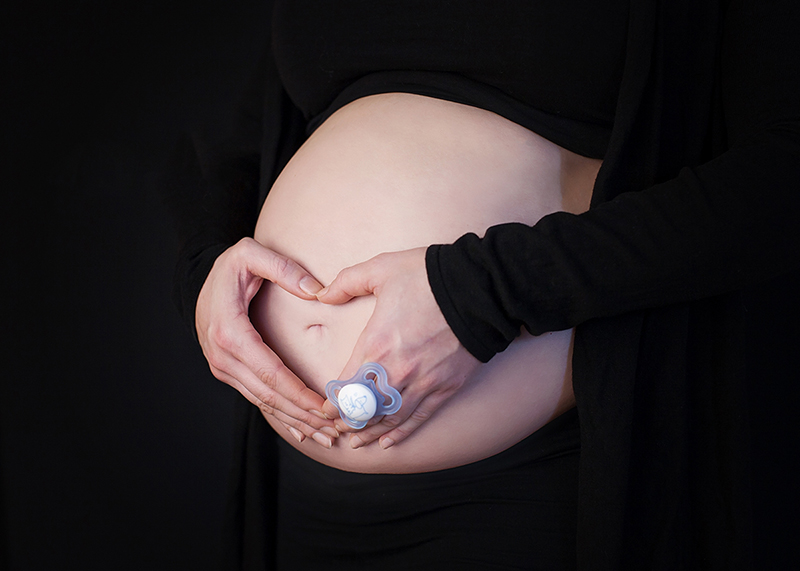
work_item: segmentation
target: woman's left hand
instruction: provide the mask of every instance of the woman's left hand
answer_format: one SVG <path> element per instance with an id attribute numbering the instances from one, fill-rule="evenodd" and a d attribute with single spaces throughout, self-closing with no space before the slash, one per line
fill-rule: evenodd
<path id="1" fill-rule="evenodd" d="M 350 379 L 365 362 L 377 362 L 386 369 L 391 386 L 401 392 L 403 403 L 399 412 L 384 417 L 351 436 L 350 443 L 354 449 L 379 439 L 380 446 L 385 449 L 405 439 L 429 418 L 444 402 L 455 394 L 480 363 L 461 345 L 441 313 L 429 286 L 425 263 L 425 247 L 398 252 L 381 254 L 365 262 L 342 270 L 330 285 L 318 293 L 318 300 L 328 304 L 342 304 L 357 296 L 373 295 L 377 298 L 374 311 L 356 344 L 350 358 L 339 379 Z M 330 418 L 339 417 L 338 409 L 328 400 L 322 410 Z M 352 431 L 340 419 L 335 426 L 342 431 Z"/>

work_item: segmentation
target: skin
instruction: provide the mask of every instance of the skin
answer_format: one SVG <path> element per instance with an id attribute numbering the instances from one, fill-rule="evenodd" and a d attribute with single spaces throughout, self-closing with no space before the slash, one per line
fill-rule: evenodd
<path id="1" fill-rule="evenodd" d="M 396 382 L 394 386 L 404 394 L 403 406 L 398 413 L 375 419 L 368 427 L 350 436 L 350 447 L 357 448 L 377 440 L 384 449 L 404 440 L 460 388 L 479 363 L 458 341 L 439 310 L 427 281 L 424 248 L 385 254 L 343 270 L 326 289 L 300 265 L 246 237 L 222 254 L 215 263 L 199 295 L 196 313 L 198 338 L 213 375 L 236 389 L 267 416 L 277 418 L 300 443 L 308 437 L 327 449 L 342 432 L 353 431 L 339 419 L 338 409 L 304 384 L 262 340 L 250 321 L 247 308 L 264 280 L 270 281 L 299 298 L 336 305 L 345 303 L 356 297 L 372 295 L 376 297 L 375 309 L 340 377 L 350 378 L 364 362 L 381 362 Z"/>
<path id="2" fill-rule="evenodd" d="M 266 279 L 301 303 L 315 302 L 332 306 L 364 302 L 371 311 L 353 332 L 354 349 L 341 354 L 341 363 L 348 359 L 338 378 L 349 379 L 365 361 L 375 361 L 385 366 L 394 387 L 403 393 L 403 407 L 395 414 L 375 420 L 362 431 L 348 436 L 349 447 L 358 448 L 374 442 L 387 449 L 409 437 L 458 392 L 481 364 L 460 345 L 438 308 L 427 282 L 424 243 L 445 243 L 464 233 L 504 221 L 532 223 L 544 213 L 559 209 L 580 212 L 586 209 L 599 162 L 575 156 L 487 112 L 417 96 L 389 94 L 362 99 L 339 111 L 321 127 L 292 161 L 296 166 L 281 173 L 288 191 L 271 192 L 258 223 L 268 230 L 255 240 L 244 239 L 219 257 L 201 292 L 196 313 L 198 336 L 214 376 L 239 390 L 278 429 L 285 428 L 298 442 L 330 448 L 342 432 L 349 431 L 333 405 L 323 399 L 319 379 L 308 388 L 264 342 L 248 316 L 252 300 Z M 484 206 L 472 205 L 470 217 L 431 218 L 430 212 L 440 212 L 466 193 Z M 346 220 L 369 221 L 353 233 L 342 233 L 340 216 L 324 216 L 340 207 L 336 196 L 350 200 L 341 215 Z M 489 173 L 490 184 L 499 184 L 512 207 L 499 212 L 495 194 L 485 194 L 483 172 Z M 386 181 L 386 171 L 397 171 L 406 186 L 398 193 L 371 192 Z M 405 202 L 407 197 L 425 202 L 425 216 L 417 217 L 417 202 Z M 420 128 L 430 145 L 394 143 L 419 140 Z M 492 171 L 466 168 L 473 159 Z M 337 244 L 316 240 L 318 236 L 334 236 Z M 368 192 L 371 203 L 359 202 L 360 192 Z M 337 252 L 335 256 L 313 255 L 317 251 Z M 322 191 L 338 187 L 344 195 Z M 269 333 L 269 325 L 261 324 L 261 334 Z M 298 231 L 310 224 L 314 233 Z M 301 320 L 306 312 L 289 312 Z M 346 120 L 354 112 L 360 120 Z M 334 137 L 334 145 L 320 142 Z M 313 269 L 314 277 L 301 264 Z"/>
<path id="3" fill-rule="evenodd" d="M 425 247 L 400 252 L 381 254 L 368 261 L 341 271 L 331 284 L 316 295 L 320 301 L 329 304 L 342 304 L 356 297 L 374 295 L 376 299 L 375 310 L 362 333 L 342 374 L 342 378 L 352 377 L 363 362 L 379 362 L 385 367 L 395 387 L 403 394 L 403 405 L 397 413 L 383 417 L 350 437 L 350 446 L 357 449 L 378 439 L 381 447 L 386 449 L 405 439 L 461 388 L 468 377 L 481 363 L 459 343 L 438 307 L 428 284 L 425 266 Z M 328 417 L 338 418 L 338 409 L 329 401 L 325 401 L 322 410 Z M 343 433 L 353 430 L 338 419 L 334 426 Z"/>
<path id="4" fill-rule="evenodd" d="M 280 255 L 249 238 L 245 238 L 222 254 L 216 261 L 199 295 L 196 310 L 196 327 L 200 344 L 214 376 L 236 389 L 267 416 L 275 417 L 301 442 L 307 435 L 328 449 L 339 434 L 332 422 L 321 411 L 324 403 L 323 399 L 292 373 L 264 342 L 253 326 L 248 315 L 249 304 L 260 288 L 263 280 L 269 280 L 301 299 L 312 300 L 323 287 L 313 276 L 293 260 Z"/>

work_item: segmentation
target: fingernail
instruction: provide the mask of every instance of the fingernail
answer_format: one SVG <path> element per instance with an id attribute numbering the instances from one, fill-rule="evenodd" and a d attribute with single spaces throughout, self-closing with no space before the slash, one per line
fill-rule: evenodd
<path id="1" fill-rule="evenodd" d="M 318 291 L 316 293 L 317 298 L 324 296 L 327 292 L 328 291 L 328 287 L 327 286 Z"/>
<path id="2" fill-rule="evenodd" d="M 352 435 L 350 439 L 350 445 L 352 449 L 356 449 L 360 447 L 364 444 L 362 439 L 358 436 L 356 435 Z"/>
<path id="3" fill-rule="evenodd" d="M 318 410 L 310 410 L 309 412 L 315 415 L 324 420 L 330 420 L 330 418 L 322 412 Z"/>
<path id="4" fill-rule="evenodd" d="M 386 437 L 388 438 L 384 438 L 379 441 L 380 446 L 384 449 L 387 449 L 394 445 L 395 443 L 393 439 Z"/>
<path id="5" fill-rule="evenodd" d="M 330 449 L 332 446 L 332 442 L 330 438 L 326 435 L 319 432 L 315 432 L 312 437 L 316 442 L 326 448 Z"/>
<path id="6" fill-rule="evenodd" d="M 344 423 L 340 421 L 338 419 L 334 421 L 334 428 L 338 430 L 340 432 L 346 432 L 347 430 L 345 427 Z"/>
<path id="7" fill-rule="evenodd" d="M 287 427 L 289 431 L 299 443 L 302 443 L 305 438 L 305 436 L 298 430 L 293 427 Z"/>
<path id="8" fill-rule="evenodd" d="M 322 285 L 310 276 L 304 276 L 299 282 L 299 286 L 302 291 L 309 295 L 313 296 L 317 294 L 322 289 Z"/>
<path id="9" fill-rule="evenodd" d="M 340 435 L 339 431 L 335 428 L 330 426 L 325 426 L 320 429 L 320 430 L 326 434 L 330 435 L 334 438 L 338 438 Z"/>

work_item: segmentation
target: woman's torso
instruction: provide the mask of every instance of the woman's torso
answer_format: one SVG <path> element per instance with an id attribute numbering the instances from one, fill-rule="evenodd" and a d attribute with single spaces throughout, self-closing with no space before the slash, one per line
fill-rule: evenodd
<path id="1" fill-rule="evenodd" d="M 468 231 L 481 234 L 490 226 L 506 222 L 533 224 L 544 215 L 561 209 L 577 213 L 587 209 L 600 161 L 576 155 L 493 113 L 443 100 L 408 94 L 390 93 L 361 98 L 337 111 L 320 126 L 288 164 L 272 188 L 260 215 L 255 235 L 258 241 L 298 261 L 323 283 L 329 283 L 341 269 L 382 252 L 451 242 Z M 311 458 L 337 468 L 360 472 L 419 472 L 461 465 L 495 454 L 527 436 L 573 405 L 570 365 L 572 331 L 563 331 L 535 337 L 523 333 L 508 349 L 480 368 L 463 389 L 408 439 L 386 451 L 374 444 L 352 451 L 345 437 L 338 439 L 330 451 L 309 440 L 299 445 L 278 423 L 270 422 L 280 435 Z M 266 284 L 251 306 L 251 317 L 267 342 L 311 388 L 323 395 L 325 384 L 339 375 L 374 306 L 373 297 L 360 298 L 338 307 L 298 299 L 271 284 Z"/>

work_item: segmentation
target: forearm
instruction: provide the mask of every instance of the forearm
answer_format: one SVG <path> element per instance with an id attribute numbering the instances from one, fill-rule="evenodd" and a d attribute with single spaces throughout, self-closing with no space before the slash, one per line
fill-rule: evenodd
<path id="1" fill-rule="evenodd" d="M 800 150 L 766 148 L 734 151 L 697 170 L 686 170 L 676 179 L 641 193 L 631 193 L 580 216 L 560 213 L 545 218 L 532 228 L 517 224 L 493 227 L 482 240 L 470 234 L 452 245 L 433 247 L 428 252 L 428 277 L 438 302 L 463 344 L 484 361 L 505 347 L 524 325 L 534 334 L 570 328 L 588 320 L 642 309 L 698 299 L 736 289 L 775 275 L 798 263 L 800 237 L 793 217 L 800 207 L 796 188 L 800 187 L 800 173 L 792 171 L 792 163 L 800 163 Z"/>
<path id="2" fill-rule="evenodd" d="M 468 235 L 452 245 L 432 247 L 428 254 L 428 276 L 437 301 L 461 342 L 484 361 L 507 345 L 523 324 L 533 333 L 569 328 L 591 319 L 706 297 L 738 288 L 775 275 L 797 265 L 800 239 L 794 217 L 800 205 L 796 189 L 800 187 L 800 78 L 796 64 L 799 47 L 796 35 L 786 32 L 798 20 L 797 7 L 787 2 L 783 7 L 737 6 L 729 13 L 720 69 L 721 111 L 725 121 L 722 131 L 730 149 L 705 162 L 688 160 L 684 164 L 700 164 L 694 169 L 673 170 L 676 178 L 640 191 L 624 193 L 578 217 L 560 212 L 542 219 L 536 226 L 506 225 L 490 229 L 482 240 Z M 661 156 L 657 141 L 654 152 L 642 156 L 657 162 Z M 614 181 L 624 180 L 629 172 L 623 171 Z M 640 144 L 653 144 L 643 133 Z M 627 168 L 650 168 L 624 162 Z M 653 115 L 663 121 L 670 115 Z"/>

